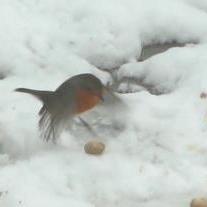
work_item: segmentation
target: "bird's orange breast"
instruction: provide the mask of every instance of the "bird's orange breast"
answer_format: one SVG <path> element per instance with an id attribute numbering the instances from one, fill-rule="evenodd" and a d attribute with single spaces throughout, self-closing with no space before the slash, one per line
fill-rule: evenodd
<path id="1" fill-rule="evenodd" d="M 84 91 L 79 91 L 77 92 L 76 101 L 76 113 L 81 113 L 86 111 L 92 108 L 97 105 L 100 101 L 100 98 L 97 96 L 91 93 Z"/>

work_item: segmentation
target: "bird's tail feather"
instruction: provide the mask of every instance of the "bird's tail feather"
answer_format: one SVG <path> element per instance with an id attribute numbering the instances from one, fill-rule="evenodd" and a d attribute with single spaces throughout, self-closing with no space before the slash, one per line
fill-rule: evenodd
<path id="1" fill-rule="evenodd" d="M 46 91 L 38 90 L 23 88 L 19 88 L 15 89 L 16 92 L 20 92 L 30 94 L 34 96 L 40 100 L 44 103 L 48 101 L 51 97 L 52 95 L 53 97 L 54 93 L 53 91 Z"/>
<path id="2" fill-rule="evenodd" d="M 39 112 L 40 119 L 39 120 L 39 128 L 41 132 L 41 136 L 44 140 L 48 141 L 51 140 L 55 142 L 59 134 L 60 130 L 60 128 L 61 118 L 60 118 L 58 113 L 60 109 L 59 102 L 54 92 L 52 91 L 46 91 L 36 90 L 24 88 L 18 88 L 14 91 L 30 94 L 36 97 L 41 101 L 43 102 L 43 105 Z"/>

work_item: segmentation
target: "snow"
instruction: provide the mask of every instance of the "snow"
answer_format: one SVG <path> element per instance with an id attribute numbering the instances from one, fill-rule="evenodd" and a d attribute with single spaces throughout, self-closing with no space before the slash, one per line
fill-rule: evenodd
<path id="1" fill-rule="evenodd" d="M 207 91 L 207 56 L 207 4 L 205 0 L 157 0 L 156 5 L 153 0 L 81 0 L 44 0 L 1 0 L 0 15 L 0 94 L 0 177 L 0 206 L 9 207 L 60 207 L 71 206 L 75 207 L 132 206 L 148 207 L 155 206 L 188 206 L 192 198 L 206 195 L 207 169 L 207 99 L 200 99 L 200 93 Z M 104 112 L 97 107 L 100 115 L 89 120 L 94 124 L 102 142 L 107 146 L 102 156 L 89 156 L 84 153 L 83 146 L 90 138 L 79 125 L 77 130 L 64 132 L 57 145 L 43 142 L 39 137 L 37 124 L 38 120 L 37 114 L 41 104 L 31 96 L 13 92 L 18 87 L 53 90 L 69 77 L 86 72 L 94 73 L 105 84 L 113 84 L 115 79 L 122 83 L 116 88 L 124 93 L 118 95 L 127 107 L 126 111 L 118 108 L 108 109 Z M 137 62 L 143 46 L 155 43 L 175 42 L 182 43 L 195 43 L 180 47 L 175 47 L 141 62 Z M 134 80 L 128 83 L 124 82 L 124 78 Z"/>

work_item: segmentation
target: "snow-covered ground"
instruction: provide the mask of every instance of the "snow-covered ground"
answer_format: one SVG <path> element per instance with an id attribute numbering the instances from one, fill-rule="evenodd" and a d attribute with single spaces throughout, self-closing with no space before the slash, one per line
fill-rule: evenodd
<path id="1" fill-rule="evenodd" d="M 207 196 L 207 99 L 200 99 L 200 93 L 207 90 L 207 0 L 144 0 L 43 0 L 1 0 L 0 15 L 0 141 L 0 206 L 5 207 L 106 207 L 145 207 L 158 206 L 162 207 L 188 206 L 194 196 Z M 115 133 L 109 126 L 107 133 L 100 135 L 102 140 L 106 145 L 105 153 L 101 156 L 91 156 L 84 154 L 83 145 L 89 138 L 68 131 L 63 133 L 58 145 L 43 142 L 39 137 L 37 124 L 38 120 L 37 112 L 42 104 L 30 96 L 13 92 L 15 88 L 20 87 L 53 90 L 70 76 L 81 73 L 90 72 L 96 75 L 106 84 L 112 84 L 113 80 L 108 71 L 115 69 L 117 81 L 126 78 L 132 78 L 160 92 L 158 96 L 140 88 L 139 92 L 118 95 L 127 106 L 126 112 L 113 111 L 115 116 L 124 124 L 121 130 Z M 177 48 L 172 48 L 163 53 L 152 57 L 142 62 L 137 62 L 143 45 L 154 43 L 174 42 L 180 43 L 193 42 L 198 44 Z M 103 120 L 108 118 L 106 113 L 100 114 Z M 133 83 L 130 87 L 139 87 Z"/>

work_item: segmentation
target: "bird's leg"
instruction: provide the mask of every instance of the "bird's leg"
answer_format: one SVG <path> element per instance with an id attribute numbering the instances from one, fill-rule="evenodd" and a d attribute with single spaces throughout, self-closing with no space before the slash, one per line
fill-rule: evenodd
<path id="1" fill-rule="evenodd" d="M 87 128 L 92 135 L 97 137 L 97 134 L 96 133 L 92 128 L 85 120 L 80 117 L 79 118 L 79 119 L 83 125 Z"/>

